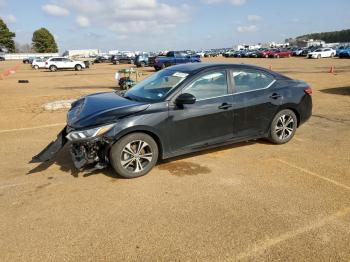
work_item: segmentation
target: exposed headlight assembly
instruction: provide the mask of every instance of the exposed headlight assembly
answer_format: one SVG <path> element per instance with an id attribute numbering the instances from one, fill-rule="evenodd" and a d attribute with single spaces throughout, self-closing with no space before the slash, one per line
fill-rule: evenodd
<path id="1" fill-rule="evenodd" d="M 114 124 L 110 124 L 108 125 L 102 126 L 90 129 L 78 131 L 74 131 L 69 133 L 66 137 L 68 140 L 72 141 L 76 141 L 94 138 L 98 137 L 106 133 L 110 130 L 116 125 Z"/>

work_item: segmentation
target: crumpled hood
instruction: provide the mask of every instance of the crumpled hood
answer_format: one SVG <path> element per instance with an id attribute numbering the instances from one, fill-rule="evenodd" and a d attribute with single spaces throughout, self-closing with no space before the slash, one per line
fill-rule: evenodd
<path id="1" fill-rule="evenodd" d="M 67 125 L 74 129 L 80 129 L 92 126 L 96 126 L 110 123 L 115 121 L 119 118 L 139 112 L 144 110 L 150 107 L 148 103 L 133 101 L 129 100 L 118 95 L 114 92 L 106 92 L 102 93 L 98 93 L 85 96 L 74 102 L 72 106 L 67 115 Z"/>

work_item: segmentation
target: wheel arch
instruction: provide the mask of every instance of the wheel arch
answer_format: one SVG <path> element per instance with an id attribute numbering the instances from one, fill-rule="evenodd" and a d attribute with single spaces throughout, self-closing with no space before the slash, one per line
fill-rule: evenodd
<path id="1" fill-rule="evenodd" d="M 158 133 L 153 130 L 149 128 L 140 126 L 141 127 L 135 127 L 127 129 L 124 130 L 116 135 L 113 142 L 110 146 L 109 149 L 118 141 L 122 138 L 128 135 L 135 133 L 143 133 L 148 135 L 153 138 L 156 143 L 158 147 L 159 154 L 159 158 L 163 159 L 164 153 L 164 144 Z"/>
<path id="2" fill-rule="evenodd" d="M 296 106 L 294 106 L 290 104 L 288 105 L 286 105 L 280 108 L 279 109 L 276 113 L 275 115 L 279 113 L 281 111 L 287 109 L 291 110 L 296 115 L 297 119 L 297 127 L 301 126 L 300 125 L 301 120 L 301 116 L 299 111 Z"/>

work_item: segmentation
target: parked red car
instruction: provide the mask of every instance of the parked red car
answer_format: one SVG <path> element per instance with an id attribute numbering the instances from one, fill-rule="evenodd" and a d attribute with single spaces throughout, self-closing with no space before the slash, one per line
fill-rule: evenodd
<path id="1" fill-rule="evenodd" d="M 271 51 L 268 55 L 268 57 L 273 58 L 292 57 L 290 56 L 292 56 L 292 52 L 290 50 L 286 50 L 272 49 L 273 50 L 269 50 Z"/>
<path id="2" fill-rule="evenodd" d="M 268 58 L 273 49 L 268 49 L 270 50 L 265 50 L 261 52 L 258 53 L 258 57 L 267 58 Z"/>

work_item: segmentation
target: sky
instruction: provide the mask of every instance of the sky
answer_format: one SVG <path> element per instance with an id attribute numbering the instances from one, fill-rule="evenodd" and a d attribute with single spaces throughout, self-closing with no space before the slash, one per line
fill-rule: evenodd
<path id="1" fill-rule="evenodd" d="M 148 51 L 193 49 L 198 50 L 214 48 L 231 47 L 237 44 L 251 44 L 275 42 L 282 42 L 287 38 L 314 32 L 323 32 L 350 28 L 350 0 L 335 0 L 331 1 L 309 0 L 279 1 L 273 0 L 140 0 L 0 0 L 0 17 L 5 20 L 9 28 L 16 33 L 16 41 L 22 44 L 31 43 L 31 38 L 34 31 L 42 27 L 47 28 L 54 36 L 57 42 L 61 53 L 69 49 L 99 49 L 103 51 L 113 50 Z"/>

